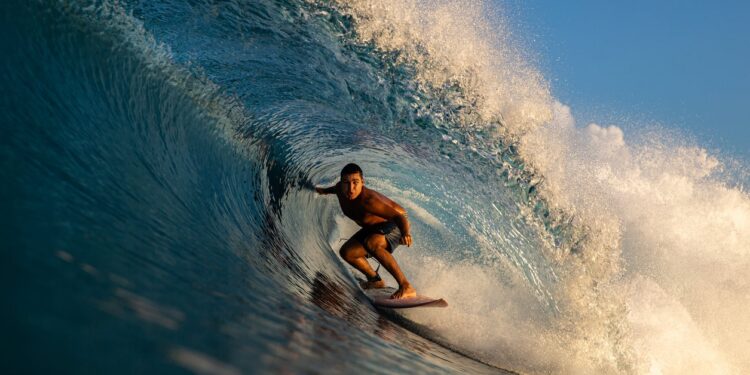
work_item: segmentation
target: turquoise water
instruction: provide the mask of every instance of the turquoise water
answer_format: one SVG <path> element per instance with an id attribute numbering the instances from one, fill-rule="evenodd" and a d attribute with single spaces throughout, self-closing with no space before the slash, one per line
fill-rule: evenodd
<path id="1" fill-rule="evenodd" d="M 622 271 L 640 267 L 627 246 L 645 251 L 652 247 L 623 229 L 617 245 L 598 247 L 597 238 L 607 238 L 592 221 L 580 223 L 587 211 L 569 212 L 538 190 L 545 178 L 542 168 L 528 168 L 530 148 L 514 133 L 497 132 L 515 117 L 482 120 L 471 113 L 486 104 L 459 80 L 453 85 L 427 85 L 422 73 L 428 63 L 364 35 L 367 18 L 357 10 L 332 2 L 284 1 L 165 1 L 13 1 L 2 4 L 2 162 L 3 250 L 5 367 L 13 373 L 355 373 L 460 373 L 608 371 L 640 373 L 650 358 L 632 318 L 638 309 L 622 279 L 642 284 L 648 275 L 669 292 L 653 273 Z M 352 160 L 363 166 L 367 185 L 393 198 L 410 212 L 416 246 L 397 249 L 397 259 L 420 292 L 447 298 L 451 308 L 406 313 L 407 322 L 382 316 L 367 303 L 348 268 L 338 257 L 338 245 L 356 229 L 342 217 L 334 199 L 316 196 L 309 187 L 335 182 L 341 167 Z M 694 324 L 704 336 L 713 337 L 708 325 Z M 748 234 L 738 228 L 739 250 Z M 690 296 L 675 297 L 688 307 Z M 747 204 L 746 195 L 738 194 L 739 205 Z"/>

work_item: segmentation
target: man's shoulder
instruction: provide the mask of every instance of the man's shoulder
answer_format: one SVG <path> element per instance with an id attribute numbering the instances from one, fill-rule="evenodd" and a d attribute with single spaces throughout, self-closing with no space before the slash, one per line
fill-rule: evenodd
<path id="1" fill-rule="evenodd" d="M 372 189 L 368 188 L 365 192 L 365 194 L 363 198 L 363 202 L 367 204 L 382 202 L 386 201 L 387 197 L 386 197 L 382 194 Z"/>

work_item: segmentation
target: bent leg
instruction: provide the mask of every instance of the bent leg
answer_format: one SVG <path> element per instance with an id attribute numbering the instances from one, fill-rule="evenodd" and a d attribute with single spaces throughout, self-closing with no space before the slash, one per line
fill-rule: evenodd
<path id="1" fill-rule="evenodd" d="M 351 238 L 343 244 L 339 252 L 340 255 L 344 260 L 366 276 L 369 281 L 378 275 L 372 268 L 365 258 L 367 252 L 363 246 L 355 238 Z M 385 283 L 383 281 L 373 282 L 368 281 L 367 283 L 363 284 L 363 288 L 380 288 L 385 287 Z"/>
<path id="2" fill-rule="evenodd" d="M 377 259 L 380 263 L 396 280 L 399 286 L 398 290 L 390 297 L 394 298 L 406 298 L 416 296 L 416 291 L 413 289 L 390 252 L 388 252 L 387 247 L 388 245 L 385 236 L 381 234 L 373 234 L 367 238 L 366 243 L 368 249 L 370 249 L 371 255 Z"/>

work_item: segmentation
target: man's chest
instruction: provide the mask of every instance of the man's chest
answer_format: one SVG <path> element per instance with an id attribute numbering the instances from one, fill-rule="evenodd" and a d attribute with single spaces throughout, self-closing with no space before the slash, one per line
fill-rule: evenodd
<path id="1" fill-rule="evenodd" d="M 362 206 L 357 204 L 353 204 L 340 199 L 339 202 L 343 213 L 348 217 L 357 221 L 362 219 L 367 214 L 365 210 Z"/>

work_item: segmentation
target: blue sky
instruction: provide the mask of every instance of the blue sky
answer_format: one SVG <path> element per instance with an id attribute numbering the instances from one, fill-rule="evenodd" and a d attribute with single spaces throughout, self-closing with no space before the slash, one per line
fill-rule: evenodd
<path id="1" fill-rule="evenodd" d="M 625 128 L 636 126 L 654 124 L 683 129 L 703 146 L 750 160 L 750 1 L 634 1 L 622 2 L 608 1 L 496 0 L 513 24 L 516 35 L 529 49 L 552 86 L 554 95 L 562 102 L 570 106 L 580 125 L 589 122 L 618 125 Z"/>

